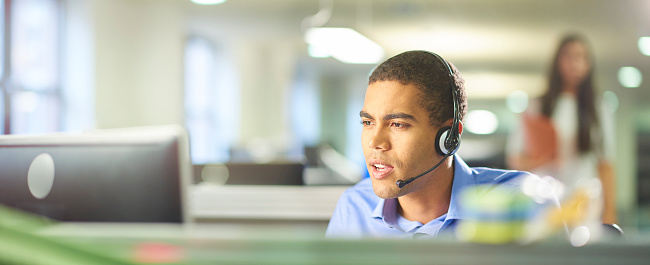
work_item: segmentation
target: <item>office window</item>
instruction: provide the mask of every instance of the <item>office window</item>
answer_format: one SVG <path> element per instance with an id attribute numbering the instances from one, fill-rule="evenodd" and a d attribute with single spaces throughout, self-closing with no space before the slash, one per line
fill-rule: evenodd
<path id="1" fill-rule="evenodd" d="M 185 99 L 184 103 L 185 109 L 185 122 L 190 138 L 192 163 L 197 164 L 216 163 L 229 161 L 230 156 L 230 148 L 238 129 L 239 109 L 237 87 L 231 80 L 234 74 L 225 57 L 218 54 L 213 43 L 204 38 L 193 37 L 188 39 L 185 46 L 184 72 Z"/>
<path id="2" fill-rule="evenodd" d="M 290 115 L 292 132 L 295 136 L 292 144 L 301 148 L 306 147 L 314 147 L 320 145 L 321 114 L 320 90 L 318 86 L 318 76 L 315 70 L 306 63 L 300 63 L 296 68 L 296 72 L 293 87 L 291 90 L 290 100 L 291 108 Z M 301 154 L 303 150 L 299 150 Z"/>
<path id="3" fill-rule="evenodd" d="M 0 57 L 0 134 L 5 134 L 5 131 L 8 126 L 5 122 L 5 116 L 8 112 L 8 105 L 5 100 L 6 88 L 6 78 L 4 66 L 5 64 L 5 46 L 4 16 L 4 2 L 0 2 L 0 39 Z"/>
<path id="4" fill-rule="evenodd" d="M 19 134 L 24 133 L 36 133 L 56 131 L 60 129 L 60 118 L 62 109 L 60 91 L 60 21 L 59 0 L 8 0 L 3 2 L 3 8 L 8 11 L 1 14 L 9 16 L 8 25 L 2 28 L 11 30 L 2 32 L 4 50 L 7 54 L 2 56 L 2 78 L 0 84 L 3 97 L 3 133 Z"/>

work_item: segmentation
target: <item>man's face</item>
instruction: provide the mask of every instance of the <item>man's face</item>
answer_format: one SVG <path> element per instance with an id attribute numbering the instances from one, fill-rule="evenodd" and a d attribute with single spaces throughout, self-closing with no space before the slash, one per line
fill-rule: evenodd
<path id="1" fill-rule="evenodd" d="M 420 105 L 419 100 L 422 96 L 421 92 L 413 85 L 404 85 L 395 81 L 380 81 L 369 85 L 366 92 L 363 109 L 360 113 L 363 127 L 362 132 L 362 146 L 375 193 L 380 197 L 385 199 L 398 197 L 409 193 L 421 186 L 421 182 L 430 181 L 425 176 L 401 189 L 396 186 L 396 180 L 404 180 L 418 175 L 428 169 L 442 158 L 435 152 L 435 139 L 437 128 L 431 125 L 428 112 Z"/>

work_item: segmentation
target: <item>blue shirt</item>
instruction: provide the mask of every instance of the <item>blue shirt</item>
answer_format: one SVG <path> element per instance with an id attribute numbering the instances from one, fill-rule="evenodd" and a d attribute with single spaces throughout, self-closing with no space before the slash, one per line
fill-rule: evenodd
<path id="1" fill-rule="evenodd" d="M 415 221 L 410 221 L 398 214 L 397 209 L 398 199 L 383 199 L 377 196 L 374 192 L 370 178 L 366 178 L 344 192 L 339 200 L 329 223 L 325 237 L 365 238 L 380 237 L 384 238 L 388 237 L 407 238 L 453 236 L 453 232 L 458 220 L 464 219 L 464 215 L 459 206 L 459 195 L 465 188 L 476 185 L 493 184 L 518 189 L 522 179 L 532 174 L 525 172 L 484 168 L 470 168 L 458 155 L 454 155 L 454 176 L 449 207 L 447 213 L 425 224 Z"/>

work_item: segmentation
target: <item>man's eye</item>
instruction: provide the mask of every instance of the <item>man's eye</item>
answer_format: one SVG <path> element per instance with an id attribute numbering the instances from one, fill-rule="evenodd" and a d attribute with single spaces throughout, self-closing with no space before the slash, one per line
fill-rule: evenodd
<path id="1" fill-rule="evenodd" d="M 372 125 L 372 121 L 361 121 L 361 124 L 365 126 L 369 126 Z"/>
<path id="2" fill-rule="evenodd" d="M 408 124 L 401 123 L 395 122 L 394 121 L 391 125 L 392 127 L 399 128 L 404 128 L 408 127 Z"/>

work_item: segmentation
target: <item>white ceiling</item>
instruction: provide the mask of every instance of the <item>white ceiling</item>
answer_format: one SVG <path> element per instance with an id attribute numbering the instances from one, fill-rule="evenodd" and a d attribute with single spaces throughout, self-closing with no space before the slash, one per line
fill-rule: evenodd
<path id="1" fill-rule="evenodd" d="M 384 47 L 388 57 L 406 50 L 424 49 L 436 52 L 453 62 L 464 72 L 478 74 L 486 72 L 508 75 L 517 74 L 519 82 L 524 83 L 539 79 L 546 69 L 552 53 L 561 34 L 569 31 L 582 33 L 590 39 L 596 58 L 597 70 L 607 76 L 602 78 L 611 84 L 615 77 L 617 69 L 622 66 L 635 66 L 645 73 L 650 73 L 650 57 L 641 55 L 637 47 L 637 41 L 640 36 L 650 36 L 650 0 L 439 0 L 435 1 L 415 0 L 334 0 L 332 18 L 323 26 L 342 27 L 352 27 Z M 200 6 L 192 4 L 187 0 L 177 0 L 196 21 L 204 20 L 217 21 L 234 32 L 253 32 L 261 37 L 295 39 L 297 48 L 302 41 L 300 25 L 303 19 L 319 11 L 319 0 L 229 0 L 224 4 L 213 6 Z M 306 56 L 306 44 L 303 49 L 298 51 Z"/>

